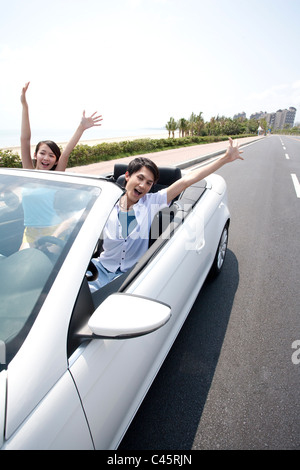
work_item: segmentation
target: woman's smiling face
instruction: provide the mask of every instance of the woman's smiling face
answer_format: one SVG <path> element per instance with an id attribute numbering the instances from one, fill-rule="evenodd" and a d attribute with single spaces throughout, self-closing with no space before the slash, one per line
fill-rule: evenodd
<path id="1" fill-rule="evenodd" d="M 37 162 L 36 165 L 36 169 L 43 170 L 51 170 L 55 165 L 57 161 L 57 157 L 48 145 L 44 143 L 42 143 L 39 147 L 39 148 L 35 156 Z"/>

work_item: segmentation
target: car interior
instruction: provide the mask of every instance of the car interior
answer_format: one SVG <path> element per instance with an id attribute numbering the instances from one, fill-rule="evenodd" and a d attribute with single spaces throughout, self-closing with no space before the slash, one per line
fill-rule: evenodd
<path id="1" fill-rule="evenodd" d="M 92 334 L 85 329 L 88 320 L 97 307 L 110 295 L 116 292 L 124 292 L 129 285 L 162 247 L 180 225 L 191 210 L 204 193 L 207 185 L 206 181 L 202 180 L 188 188 L 166 208 L 158 212 L 155 216 L 151 226 L 149 240 L 149 248 L 142 258 L 131 269 L 97 291 L 91 294 L 88 284 L 88 276 L 83 282 L 74 308 L 72 320 L 70 325 L 68 345 L 68 357 L 72 354 L 81 342 L 89 338 L 92 339 Z M 181 177 L 181 170 L 176 167 L 159 167 L 160 178 L 156 184 L 151 188 L 151 192 L 156 192 L 170 185 Z M 127 164 L 119 163 L 114 165 L 114 171 L 111 179 L 124 188 L 125 177 L 125 173 L 127 169 Z M 102 247 L 101 237 L 93 256 L 95 258 L 100 255 Z"/>
<path id="2" fill-rule="evenodd" d="M 88 320 L 97 307 L 112 293 L 125 291 L 130 284 L 175 232 L 202 195 L 206 189 L 206 181 L 204 180 L 188 188 L 167 207 L 157 213 L 154 218 L 149 235 L 149 248 L 142 258 L 127 272 L 97 291 L 91 294 L 88 283 L 88 277 L 84 278 L 82 285 L 75 304 L 69 331 L 68 354 L 72 353 L 86 336 L 82 338 L 79 332 L 86 325 Z M 6 189 L 0 193 L 0 229 L 1 234 L 0 241 L 0 261 L 2 265 L 3 279 L 5 276 L 4 271 L 8 269 L 7 265 L 15 258 L 19 259 L 21 263 L 13 262 L 14 269 L 17 269 L 20 263 L 24 266 L 26 256 L 42 258 L 43 264 L 39 258 L 38 267 L 46 266 L 40 278 L 39 284 L 46 279 L 45 275 L 51 270 L 50 256 L 47 252 L 43 253 L 39 250 L 29 249 L 20 254 L 19 249 L 22 239 L 24 228 L 24 217 L 22 205 L 14 192 Z M 176 167 L 159 167 L 160 177 L 156 184 L 151 188 L 151 192 L 156 192 L 170 185 L 181 177 L 181 170 Z M 117 163 L 111 176 L 107 178 L 124 187 L 127 164 Z M 8 303 L 11 288 L 17 290 L 15 281 L 11 283 L 12 287 L 4 293 L 4 283 L 2 289 L 4 297 Z M 101 236 L 93 256 L 98 257 L 101 251 Z M 66 197 L 64 190 L 61 194 L 57 195 L 67 203 L 73 198 Z M 24 322 L 24 318 L 16 318 L 16 329 L 20 328 L 20 323 Z M 28 279 L 21 284 L 25 287 L 29 281 L 31 275 L 27 275 Z M 85 204 L 84 198 L 83 201 L 77 201 L 76 206 Z M 16 277 L 11 274 L 8 281 Z M 64 210 L 72 210 L 72 205 Z M 29 299 L 27 303 L 30 311 Z M 6 260 L 7 256 L 11 259 Z"/>

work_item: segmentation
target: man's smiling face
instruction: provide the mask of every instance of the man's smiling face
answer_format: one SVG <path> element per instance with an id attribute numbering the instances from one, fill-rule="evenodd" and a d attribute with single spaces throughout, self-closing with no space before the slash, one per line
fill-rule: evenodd
<path id="1" fill-rule="evenodd" d="M 125 173 L 126 185 L 126 190 L 127 202 L 128 206 L 135 204 L 140 199 L 149 192 L 154 182 L 154 176 L 152 172 L 144 166 L 136 172 L 131 175 L 127 172 Z"/>

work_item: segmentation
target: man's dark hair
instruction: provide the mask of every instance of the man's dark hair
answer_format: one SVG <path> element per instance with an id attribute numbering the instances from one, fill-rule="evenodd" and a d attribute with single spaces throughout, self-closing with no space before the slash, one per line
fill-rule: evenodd
<path id="1" fill-rule="evenodd" d="M 154 183 L 158 182 L 159 176 L 159 172 L 158 168 L 155 163 L 151 160 L 145 157 L 137 157 L 131 161 L 128 166 L 127 170 L 130 176 L 134 173 L 138 171 L 143 167 L 145 167 L 152 172 L 152 173 L 154 177 Z"/>

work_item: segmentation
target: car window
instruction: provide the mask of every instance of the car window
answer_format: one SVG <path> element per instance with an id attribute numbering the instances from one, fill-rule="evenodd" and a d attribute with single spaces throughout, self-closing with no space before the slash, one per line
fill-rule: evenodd
<path id="1" fill-rule="evenodd" d="M 71 246 L 84 220 L 101 190 L 95 187 L 77 184 L 70 184 L 42 179 L 4 175 L 0 175 L 0 333 L 0 368 L 7 364 L 16 353 L 29 331 L 55 279 L 56 274 Z"/>

